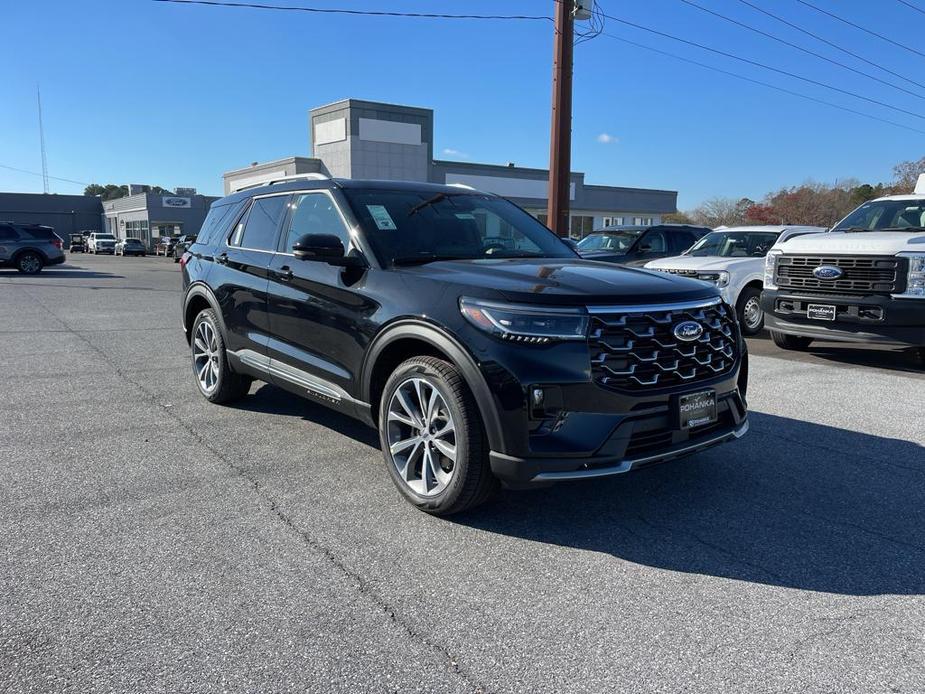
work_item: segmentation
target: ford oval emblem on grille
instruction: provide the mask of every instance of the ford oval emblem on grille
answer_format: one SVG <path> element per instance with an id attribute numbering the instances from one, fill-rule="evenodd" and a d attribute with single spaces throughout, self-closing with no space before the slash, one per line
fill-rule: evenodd
<path id="1" fill-rule="evenodd" d="M 822 280 L 836 280 L 844 275 L 844 271 L 839 267 L 827 265 L 823 265 L 813 269 L 812 273 L 815 278 Z"/>
<path id="2" fill-rule="evenodd" d="M 696 340 L 703 334 L 704 330 L 702 325 L 694 321 L 684 321 L 675 326 L 673 333 L 676 338 L 682 341 L 688 342 Z"/>

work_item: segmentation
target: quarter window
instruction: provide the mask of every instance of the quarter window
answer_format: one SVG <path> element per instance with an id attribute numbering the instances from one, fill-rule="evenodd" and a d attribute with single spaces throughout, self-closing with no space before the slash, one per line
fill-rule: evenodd
<path id="1" fill-rule="evenodd" d="M 333 234 L 339 237 L 344 245 L 345 250 L 349 247 L 350 239 L 348 231 L 333 200 L 325 193 L 308 193 L 293 196 L 291 204 L 291 213 L 284 245 L 280 252 L 290 253 L 294 244 L 298 238 L 306 234 Z"/>
<path id="2" fill-rule="evenodd" d="M 278 225 L 287 199 L 286 195 L 255 199 L 246 218 L 242 232 L 236 231 L 234 241 L 243 248 L 248 249 L 267 251 L 273 251 L 276 246 Z"/>
<path id="3" fill-rule="evenodd" d="M 0 240 L 14 240 L 18 238 L 18 237 L 15 231 L 12 227 L 4 225 L 0 225 Z"/>

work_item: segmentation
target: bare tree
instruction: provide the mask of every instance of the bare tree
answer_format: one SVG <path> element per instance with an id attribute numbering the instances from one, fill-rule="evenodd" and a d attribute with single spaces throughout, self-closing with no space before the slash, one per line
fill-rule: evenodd
<path id="1" fill-rule="evenodd" d="M 914 188 L 920 174 L 925 173 L 925 156 L 916 161 L 908 161 L 902 162 L 893 167 L 893 172 L 894 176 L 893 187 L 894 191 L 899 194 L 904 194 L 911 193 Z"/>

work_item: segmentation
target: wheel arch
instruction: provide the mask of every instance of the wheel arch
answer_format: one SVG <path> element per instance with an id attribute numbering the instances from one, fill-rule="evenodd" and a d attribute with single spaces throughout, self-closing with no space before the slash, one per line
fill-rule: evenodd
<path id="1" fill-rule="evenodd" d="M 492 450 L 501 450 L 502 444 L 501 426 L 490 390 L 475 360 L 455 338 L 437 326 L 415 320 L 405 320 L 392 324 L 374 339 L 367 351 L 360 377 L 361 399 L 370 404 L 370 416 L 373 424 L 377 423 L 379 402 L 385 383 L 395 367 L 406 359 L 415 356 L 428 355 L 444 359 L 459 369 L 476 402 Z"/>
<path id="2" fill-rule="evenodd" d="M 224 338 L 227 334 L 225 323 L 217 300 L 209 287 L 201 283 L 193 283 L 185 295 L 182 315 L 183 319 L 182 323 L 187 343 L 190 343 L 193 324 L 197 315 L 202 311 L 211 308 L 215 312 Z"/>

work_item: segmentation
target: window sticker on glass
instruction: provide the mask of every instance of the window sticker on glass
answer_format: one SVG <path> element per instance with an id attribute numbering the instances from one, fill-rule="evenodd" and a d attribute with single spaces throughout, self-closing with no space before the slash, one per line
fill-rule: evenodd
<path id="1" fill-rule="evenodd" d="M 474 214 L 470 213 L 456 213 L 455 215 L 458 219 L 471 220 L 475 220 Z"/>
<path id="2" fill-rule="evenodd" d="M 396 230 L 397 227 L 388 212 L 385 206 L 379 205 L 366 205 L 368 210 L 377 226 L 381 230 Z"/>

